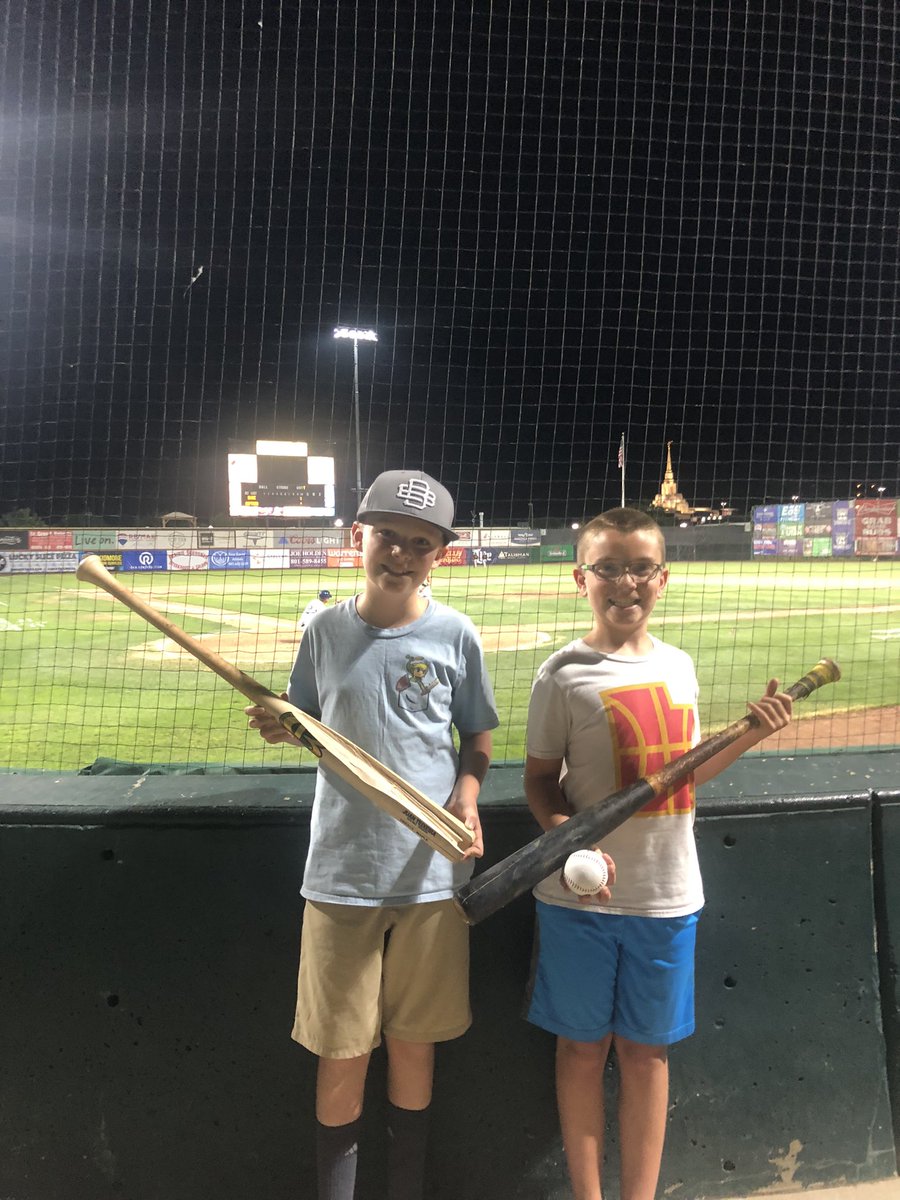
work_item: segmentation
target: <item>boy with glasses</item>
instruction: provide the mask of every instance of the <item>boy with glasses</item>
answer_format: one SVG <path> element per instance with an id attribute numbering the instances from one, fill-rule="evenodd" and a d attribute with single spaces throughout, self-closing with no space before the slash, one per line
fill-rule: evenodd
<path id="1" fill-rule="evenodd" d="M 537 885 L 537 944 L 528 1001 L 527 1019 L 557 1035 L 557 1100 L 569 1172 L 576 1200 L 600 1200 L 604 1125 L 603 1072 L 610 1049 L 614 1046 L 619 1070 L 620 1200 L 654 1200 L 661 1160 L 668 1103 L 667 1046 L 694 1032 L 693 987 L 695 927 L 704 899 L 693 833 L 695 786 L 712 778 L 747 750 L 789 722 L 792 702 L 773 678 L 760 702 L 748 704 L 761 725 L 713 758 L 673 792 L 653 801 L 609 835 L 604 845 L 614 887 L 579 898 L 555 875 Z M 574 579 L 594 614 L 590 633 L 553 654 L 538 671 L 529 708 L 525 789 L 531 812 L 545 831 L 682 754 L 699 740 L 696 675 L 690 656 L 648 634 L 648 620 L 668 581 L 663 535 L 656 522 L 638 510 L 617 507 L 596 517 L 581 530 Z"/>

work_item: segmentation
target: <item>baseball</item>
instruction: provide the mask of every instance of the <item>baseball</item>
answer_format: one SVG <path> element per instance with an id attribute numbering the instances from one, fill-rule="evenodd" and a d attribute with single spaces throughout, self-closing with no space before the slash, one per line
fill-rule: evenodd
<path id="1" fill-rule="evenodd" d="M 579 850 L 570 855 L 566 860 L 563 871 L 563 877 L 570 890 L 579 895 L 593 894 L 606 885 L 608 878 L 608 870 L 606 862 L 599 852 L 592 850 Z"/>

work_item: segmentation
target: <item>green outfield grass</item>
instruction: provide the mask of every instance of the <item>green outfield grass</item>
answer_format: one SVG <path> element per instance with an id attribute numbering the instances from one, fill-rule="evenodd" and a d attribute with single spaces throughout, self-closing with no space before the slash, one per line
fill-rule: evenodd
<path id="1" fill-rule="evenodd" d="M 135 762 L 286 766 L 298 762 L 294 750 L 267 747 L 245 727 L 240 698 L 214 675 L 164 644 L 160 634 L 97 589 L 65 576 L 0 576 L 0 720 L 3 732 L 0 769 L 80 769 L 102 756 Z M 696 660 L 701 686 L 701 719 L 705 730 L 727 722 L 744 712 L 746 699 L 760 694 L 770 674 L 791 682 L 824 654 L 837 659 L 845 675 L 841 683 L 811 698 L 800 711 L 805 717 L 897 706 L 900 695 L 900 562 L 819 561 L 799 563 L 674 563 L 668 592 L 658 605 L 651 628 L 659 637 L 685 648 Z M 521 759 L 529 689 L 536 669 L 551 652 L 588 629 L 590 612 L 574 591 L 570 568 L 546 564 L 510 568 L 448 569 L 435 575 L 434 596 L 466 612 L 482 630 L 503 724 L 495 738 L 495 759 Z M 122 580 L 164 611 L 168 617 L 276 690 L 285 685 L 296 648 L 296 616 L 320 587 L 328 586 L 339 599 L 354 594 L 358 580 L 352 572 L 225 572 L 124 575 Z"/>

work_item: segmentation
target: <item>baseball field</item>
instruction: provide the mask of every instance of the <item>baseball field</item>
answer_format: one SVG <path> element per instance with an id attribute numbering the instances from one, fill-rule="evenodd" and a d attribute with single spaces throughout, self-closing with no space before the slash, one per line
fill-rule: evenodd
<path id="1" fill-rule="evenodd" d="M 246 727 L 241 696 L 105 593 L 68 575 L 0 577 L 0 719 L 3 729 L 0 770 L 79 770 L 101 757 L 145 764 L 293 766 L 299 752 L 266 746 Z M 670 584 L 654 615 L 650 631 L 690 652 L 699 668 L 702 728 L 709 731 L 743 714 L 747 698 L 757 698 L 771 675 L 790 683 L 824 655 L 838 660 L 844 679 L 798 707 L 798 720 L 770 749 L 820 750 L 900 744 L 900 562 L 822 561 L 672 564 Z M 495 761 L 522 759 L 529 688 L 536 669 L 549 654 L 588 629 L 590 612 L 575 592 L 570 566 L 548 565 L 447 569 L 434 573 L 433 596 L 467 613 L 481 632 L 503 722 L 495 737 Z M 334 571 L 151 573 L 120 578 L 173 621 L 277 691 L 285 686 L 296 648 L 298 614 L 322 586 L 339 600 L 355 594 L 359 581 L 354 572 Z"/>

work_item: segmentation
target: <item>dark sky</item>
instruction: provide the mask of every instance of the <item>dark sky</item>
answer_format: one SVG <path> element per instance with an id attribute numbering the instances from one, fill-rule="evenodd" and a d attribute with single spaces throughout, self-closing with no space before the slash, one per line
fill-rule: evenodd
<path id="1" fill-rule="evenodd" d="M 149 520 L 175 507 L 208 519 L 226 510 L 225 457 L 233 439 L 301 438 L 339 458 L 341 515 L 352 509 L 352 346 L 332 339 L 335 324 L 375 326 L 380 342 L 359 348 L 364 482 L 386 466 L 424 466 L 458 491 L 460 520 L 481 509 L 491 521 L 575 519 L 619 500 L 616 453 L 621 432 L 628 442 L 627 498 L 651 500 L 672 439 L 680 488 L 697 505 L 849 497 L 858 482 L 897 494 L 900 156 L 900 16 L 894 4 L 409 3 L 150 0 L 69 5 L 32 0 L 12 7 L 2 59 L 0 264 L 10 294 L 0 313 L 0 513 L 24 504 L 49 517 L 91 511 L 123 522 Z"/>

